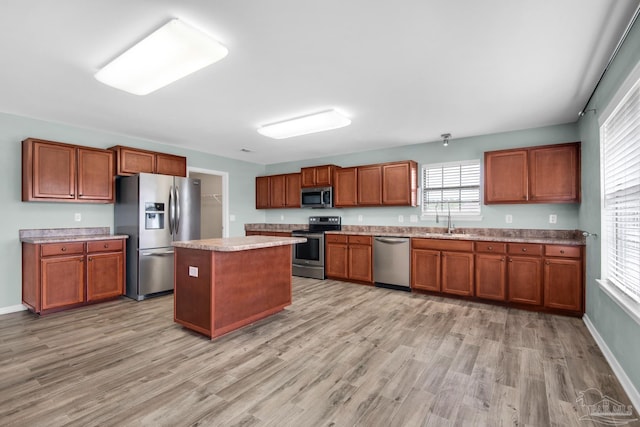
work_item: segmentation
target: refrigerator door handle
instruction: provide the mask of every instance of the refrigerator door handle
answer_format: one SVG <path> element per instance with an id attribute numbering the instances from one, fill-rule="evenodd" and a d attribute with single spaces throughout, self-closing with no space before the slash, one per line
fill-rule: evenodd
<path id="1" fill-rule="evenodd" d="M 173 236 L 174 230 L 174 210 L 175 212 L 174 203 L 175 203 L 173 195 L 173 186 L 171 186 L 169 190 L 169 231 Z"/>
<path id="2" fill-rule="evenodd" d="M 179 191 L 177 186 L 175 186 L 175 202 L 174 200 L 175 207 L 175 211 L 176 217 L 175 215 L 174 227 L 176 236 L 176 238 L 179 231 L 181 217 L 180 210 L 180 204 L 181 204 Z"/>

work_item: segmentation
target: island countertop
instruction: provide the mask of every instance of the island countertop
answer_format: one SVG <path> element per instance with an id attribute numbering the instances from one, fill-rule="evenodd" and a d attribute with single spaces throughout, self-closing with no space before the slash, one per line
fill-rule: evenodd
<path id="1" fill-rule="evenodd" d="M 185 241 L 178 241 L 171 243 L 174 247 L 221 252 L 232 252 L 263 248 L 287 245 L 306 242 L 306 238 L 294 237 L 253 236 L 245 237 L 218 238 L 210 239 L 195 240 Z"/>

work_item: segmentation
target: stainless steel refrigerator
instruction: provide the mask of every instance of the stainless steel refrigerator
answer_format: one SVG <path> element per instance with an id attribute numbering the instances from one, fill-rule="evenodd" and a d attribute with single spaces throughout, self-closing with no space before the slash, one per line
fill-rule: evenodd
<path id="1" fill-rule="evenodd" d="M 174 286 L 174 253 L 171 242 L 200 239 L 201 193 L 200 179 L 194 179 L 154 174 L 142 173 L 131 177 L 118 177 L 116 182 L 115 233 L 129 235 L 127 242 L 126 264 L 127 272 L 126 295 L 139 301 L 148 297 L 172 291 Z"/>

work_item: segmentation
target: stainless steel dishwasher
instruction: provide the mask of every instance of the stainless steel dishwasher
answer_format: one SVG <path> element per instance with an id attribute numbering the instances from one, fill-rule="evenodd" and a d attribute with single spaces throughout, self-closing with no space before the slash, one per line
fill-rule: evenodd
<path id="1" fill-rule="evenodd" d="M 375 236 L 373 249 L 374 255 L 374 281 L 376 286 L 402 290 L 410 291 L 410 238 L 400 237 Z"/>

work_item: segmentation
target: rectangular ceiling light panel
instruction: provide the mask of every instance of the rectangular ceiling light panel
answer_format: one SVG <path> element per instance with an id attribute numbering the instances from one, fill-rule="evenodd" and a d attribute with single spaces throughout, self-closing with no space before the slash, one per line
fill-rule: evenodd
<path id="1" fill-rule="evenodd" d="M 136 95 L 146 95 L 196 71 L 220 60 L 228 54 L 228 50 L 217 41 L 201 31 L 189 26 L 177 19 L 173 19 L 111 62 L 95 74 L 95 78 L 105 84 Z"/>
<path id="2" fill-rule="evenodd" d="M 281 139 L 324 131 L 345 127 L 351 123 L 351 120 L 343 116 L 336 111 L 332 109 L 283 121 L 262 126 L 257 131 L 261 134 L 276 139 Z"/>

